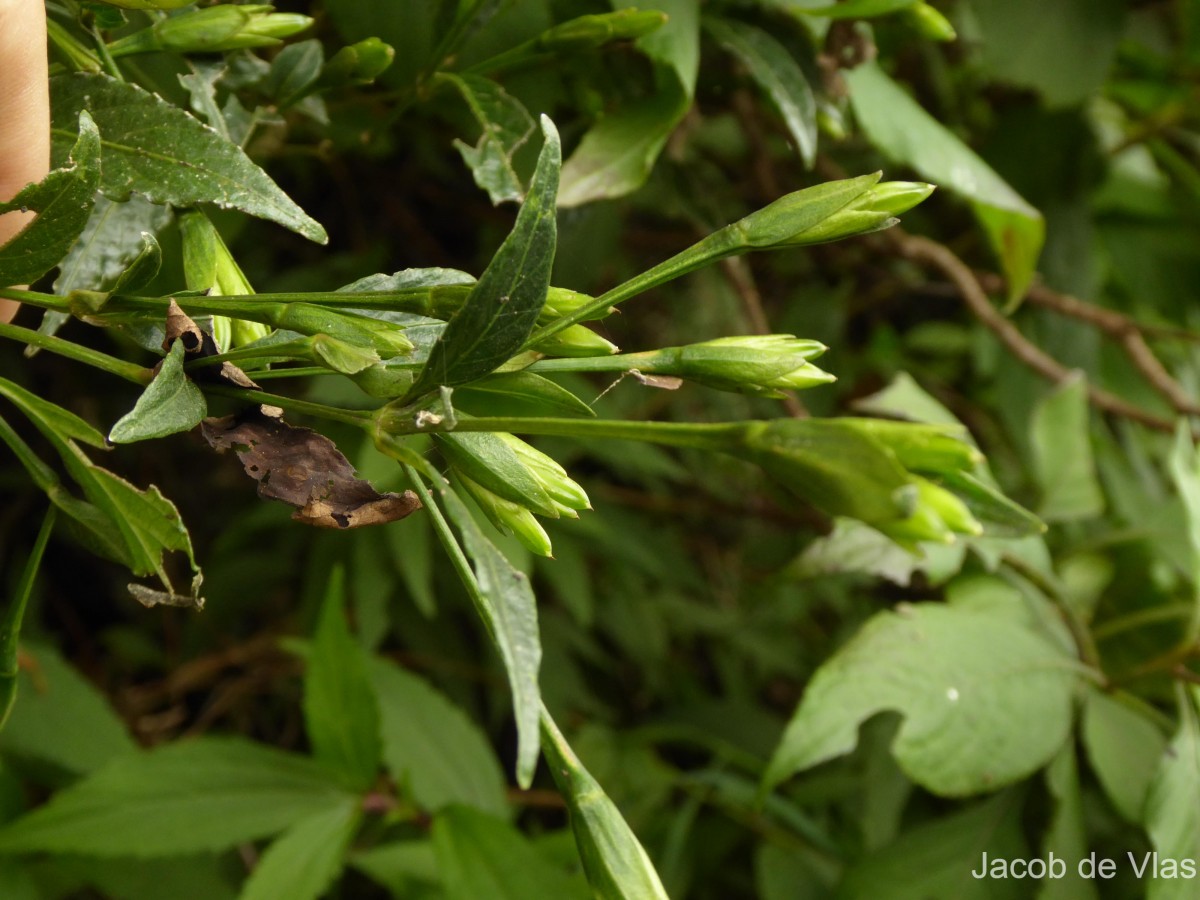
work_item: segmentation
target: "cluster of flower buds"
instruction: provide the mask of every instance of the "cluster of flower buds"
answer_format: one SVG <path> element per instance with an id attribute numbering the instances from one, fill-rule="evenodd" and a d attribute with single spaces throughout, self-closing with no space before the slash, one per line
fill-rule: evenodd
<path id="1" fill-rule="evenodd" d="M 818 420 L 789 419 L 755 423 L 742 432 L 729 452 L 758 464 L 772 479 L 830 514 L 849 516 L 865 522 L 907 548 L 915 548 L 919 542 L 953 543 L 959 535 L 976 536 L 984 531 L 977 514 L 1006 525 L 1017 533 L 1035 533 L 1043 528 L 1036 518 L 1007 500 L 972 474 L 983 457 L 966 439 L 962 429 L 874 419 L 841 418 Z"/>
<path id="2" fill-rule="evenodd" d="M 770 335 L 726 337 L 684 346 L 621 356 L 624 367 L 646 374 L 675 376 L 722 390 L 779 398 L 782 391 L 802 389 L 833 382 L 835 377 L 809 362 L 824 353 L 827 348 L 817 341 L 776 334 Z"/>
<path id="3" fill-rule="evenodd" d="M 587 494 L 554 459 L 511 434 L 484 432 L 447 433 L 434 434 L 435 445 L 450 464 L 459 483 L 476 502 L 487 517 L 501 532 L 513 534 L 526 548 L 539 555 L 551 556 L 551 540 L 534 514 L 550 518 L 578 518 L 578 511 L 591 508 Z"/>

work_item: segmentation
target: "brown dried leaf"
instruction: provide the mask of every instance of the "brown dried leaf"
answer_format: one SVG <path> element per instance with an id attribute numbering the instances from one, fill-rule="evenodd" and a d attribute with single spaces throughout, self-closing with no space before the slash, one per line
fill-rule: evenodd
<path id="1" fill-rule="evenodd" d="M 343 529 L 386 523 L 405 517 L 422 506 L 411 490 L 402 494 L 378 492 L 367 482 L 355 476 L 355 470 L 330 439 L 310 429 L 287 425 L 277 408 L 261 406 L 234 416 L 204 419 L 201 424 L 202 433 L 211 446 L 220 451 L 233 449 L 249 475 L 259 482 L 258 492 L 261 497 L 281 500 L 295 507 L 294 520 L 319 527 Z"/>
<path id="2" fill-rule="evenodd" d="M 185 359 L 192 360 L 218 355 L 219 351 L 212 336 L 202 331 L 172 297 L 169 302 L 165 326 L 164 350 L 169 351 L 176 340 L 182 340 L 185 348 Z M 218 370 L 202 369 L 191 373 L 201 380 L 217 381 L 248 389 L 259 389 L 258 385 L 254 382 L 237 366 L 224 360 Z"/>

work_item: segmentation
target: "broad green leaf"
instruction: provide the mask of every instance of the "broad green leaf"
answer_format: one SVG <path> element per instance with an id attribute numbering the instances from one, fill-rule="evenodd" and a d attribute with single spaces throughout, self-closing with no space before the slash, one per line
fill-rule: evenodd
<path id="1" fill-rule="evenodd" d="M 325 61 L 323 46 L 319 40 L 311 39 L 290 44 L 281 50 L 272 61 L 270 69 L 263 83 L 264 90 L 283 109 L 294 104 L 311 91 L 321 73 Z"/>
<path id="2" fill-rule="evenodd" d="M 1084 102 L 1102 85 L 1111 66 L 1122 32 L 1128 7 L 1119 0 L 1058 0 L 1049 4 L 1036 0 L 971 0 L 970 6 L 977 28 L 971 37 L 985 69 L 998 79 L 1038 90 L 1050 107 L 1061 107 Z"/>
<path id="3" fill-rule="evenodd" d="M 797 11 L 810 15 L 821 16 L 833 19 L 854 18 L 871 18 L 896 12 L 916 4 L 920 0 L 843 0 L 843 2 L 815 8 L 798 7 Z"/>
<path id="4" fill-rule="evenodd" d="M 149 858 L 67 856 L 55 856 L 49 866 L 57 880 L 62 879 L 78 881 L 80 888 L 90 884 L 100 896 L 130 900 L 236 900 L 238 893 L 234 872 L 229 871 L 227 859 L 213 853 Z"/>
<path id="5" fill-rule="evenodd" d="M 466 102 L 483 132 L 473 147 L 457 139 L 454 145 L 472 172 L 477 185 L 487 191 L 493 204 L 497 205 L 505 201 L 521 201 L 525 190 L 513 166 L 513 156 L 528 140 L 535 130 L 535 122 L 523 105 L 492 80 L 475 75 L 444 73 L 438 77 L 455 87 Z"/>
<path id="6" fill-rule="evenodd" d="M 114 424 L 109 434 L 109 440 L 118 444 L 163 437 L 192 429 L 207 415 L 207 405 L 202 390 L 184 373 L 183 364 L 185 348 L 182 341 L 175 341 L 154 378 L 137 400 L 133 409 Z"/>
<path id="7" fill-rule="evenodd" d="M 99 690 L 68 664 L 54 647 L 26 640 L 22 645 L 32 664 L 18 675 L 18 695 L 7 725 L 0 734 L 0 751 L 56 765 L 73 774 L 90 773 L 115 758 L 135 751 L 136 745 L 127 733 L 124 725 Z"/>
<path id="8" fill-rule="evenodd" d="M 548 117 L 541 118 L 545 140 L 528 193 L 511 232 L 472 289 L 461 309 L 450 319 L 408 395 L 415 398 L 438 385 L 457 386 L 489 374 L 517 352 L 531 332 L 546 300 L 556 244 L 555 200 L 558 188 L 561 151 L 557 130 Z"/>
<path id="9" fill-rule="evenodd" d="M 477 406 L 479 415 L 498 415 L 497 407 L 503 408 L 507 414 L 537 416 L 590 418 L 596 416 L 592 408 L 573 393 L 554 382 L 533 372 L 521 371 L 486 376 L 454 392 L 455 407 L 469 410 Z"/>
<path id="10" fill-rule="evenodd" d="M 1104 498 L 1097 478 L 1090 440 L 1089 411 L 1086 382 L 1083 373 L 1077 371 L 1042 400 L 1034 410 L 1030 426 L 1030 437 L 1033 453 L 1034 468 L 1037 473 L 1042 493 L 1042 501 L 1038 511 L 1039 516 L 1048 521 L 1068 521 L 1093 518 L 1104 511 Z"/>
<path id="11" fill-rule="evenodd" d="M 1041 846 L 1042 859 L 1055 858 L 1064 862 L 1064 867 L 1059 877 L 1043 879 L 1037 900 L 1094 900 L 1097 896 L 1094 880 L 1081 877 L 1078 864 L 1088 853 L 1089 849 L 1074 740 L 1068 741 L 1047 768 L 1045 775 L 1048 788 L 1055 802 L 1054 813 Z"/>
<path id="12" fill-rule="evenodd" d="M 540 703 L 538 672 L 542 653 L 538 631 L 536 602 L 527 576 L 514 568 L 496 546 L 481 531 L 470 511 L 449 488 L 441 492 L 448 514 L 459 530 L 482 594 L 483 604 L 479 612 L 503 660 L 509 681 L 517 729 L 517 781 L 523 787 L 529 787 L 536 766 L 539 745 L 538 726 Z"/>
<path id="13" fill-rule="evenodd" d="M 345 617 L 343 570 L 338 566 L 331 574 L 306 670 L 304 704 L 306 727 L 315 758 L 356 789 L 366 789 L 376 778 L 381 757 L 379 709 L 368 677 L 363 649 L 351 634 Z"/>
<path id="14" fill-rule="evenodd" d="M 166 745 L 151 751 L 121 755 L 84 780 L 54 795 L 50 802 L 0 829 L 0 852 L 44 852 L 110 856 L 150 857 L 220 850 L 280 832 L 301 819 L 340 808 L 355 798 L 343 791 L 324 769 L 307 759 L 236 738 L 207 737 Z"/>
<path id="15" fill-rule="evenodd" d="M 436 854 L 431 840 L 407 840 L 384 844 L 354 853 L 348 861 L 351 866 L 363 872 L 376 882 L 386 887 L 397 897 L 425 896 L 414 892 L 415 885 L 433 885 L 441 882 Z"/>
<path id="16" fill-rule="evenodd" d="M 899 765 L 913 781 L 942 796 L 963 796 L 988 791 L 1023 778 L 1048 762 L 1061 747 L 1071 727 L 1071 699 L 1077 676 L 1072 660 L 1055 646 L 1014 620 L 991 613 L 922 602 L 875 615 L 855 637 L 817 670 L 769 766 L 764 781 L 770 788 L 797 772 L 849 752 L 856 745 L 858 724 L 884 710 L 897 711 L 905 718 L 892 749 Z M 1041 723 L 1035 730 L 1027 727 L 1029 722 Z"/>
<path id="17" fill-rule="evenodd" d="M 239 900 L 314 900 L 324 894 L 342 868 L 343 858 L 360 820 L 360 803 L 357 798 L 349 797 L 336 806 L 296 822 L 267 848 L 242 889 Z"/>
<path id="18" fill-rule="evenodd" d="M 9 858 L 0 859 L 0 895 L 7 900 L 43 900 L 44 896 L 34 878 L 19 861 Z"/>
<path id="19" fill-rule="evenodd" d="M 1193 686 L 1188 689 L 1180 688 L 1180 726 L 1173 739 L 1161 757 L 1147 796 L 1142 821 L 1160 861 L 1174 861 L 1176 874 L 1172 877 L 1153 877 L 1152 863 L 1145 882 L 1147 900 L 1189 900 L 1195 896 L 1194 881 L 1189 878 L 1179 878 L 1179 861 L 1191 861 L 1194 867 L 1200 859 L 1200 792 L 1200 723 L 1197 719 L 1196 705 L 1200 702 L 1200 690 Z"/>
<path id="20" fill-rule="evenodd" d="M 786 572 L 788 576 L 800 579 L 813 579 L 844 572 L 859 572 L 882 578 L 902 586 L 908 586 L 914 572 L 923 571 L 923 560 L 906 551 L 880 532 L 854 519 L 841 518 L 836 521 L 833 531 L 812 541 L 797 558 L 788 565 Z"/>
<path id="21" fill-rule="evenodd" d="M 583 881 L 571 878 L 547 859 L 522 835 L 506 822 L 466 806 L 449 806 L 434 819 L 433 841 L 448 900 L 529 900 L 533 898 L 552 898 L 566 900 L 586 900 L 590 895 Z"/>
<path id="22" fill-rule="evenodd" d="M 925 110 L 874 63 L 867 63 L 846 72 L 854 112 L 868 138 L 881 153 L 896 161 L 910 166 L 924 178 L 968 199 L 1000 261 L 1008 282 L 1008 300 L 1010 308 L 1022 297 L 1032 277 L 1044 239 L 1045 225 L 1042 215 L 1013 190 L 993 169 Z"/>
<path id="23" fill-rule="evenodd" d="M 621 197 L 644 184 L 667 139 L 691 106 L 699 63 L 699 9 L 694 0 L 655 0 L 651 3 L 619 0 L 613 6 L 660 10 L 668 15 L 666 24 L 638 40 L 636 44 L 656 65 L 656 92 L 651 96 L 632 102 L 601 118 L 585 135 L 563 167 L 559 205 L 565 207 L 577 206 L 594 200 Z"/>
<path id="24" fill-rule="evenodd" d="M 765 31 L 755 26 L 732 19 L 707 18 L 704 23 L 709 32 L 744 65 L 749 73 L 770 98 L 782 117 L 806 167 L 811 168 L 815 160 L 817 145 L 816 102 L 811 88 L 798 63 L 778 41 Z"/>
<path id="25" fill-rule="evenodd" d="M 0 395 L 11 401 L 28 417 L 38 423 L 41 427 L 52 431 L 63 439 L 77 440 L 94 447 L 103 449 L 107 447 L 104 436 L 84 420 L 62 407 L 50 402 L 6 379 L 0 377 Z"/>
<path id="26" fill-rule="evenodd" d="M 100 130 L 104 159 L 99 188 L 112 200 L 125 200 L 133 191 L 156 203 L 183 206 L 211 203 L 273 221 L 321 244 L 328 240 L 323 228 L 300 209 L 240 148 L 186 112 L 131 83 L 117 81 L 104 75 L 79 73 L 52 78 L 52 144 L 55 158 L 61 158 L 73 133 L 71 125 L 86 106 Z"/>
<path id="27" fill-rule="evenodd" d="M 453 803 L 461 803 L 503 818 L 509 817 L 503 774 L 489 743 L 477 725 L 458 708 L 422 679 L 382 659 L 373 659 L 367 670 L 379 705 L 384 761 L 393 779 L 424 810 L 436 812 Z"/>
<path id="28" fill-rule="evenodd" d="M 100 137 L 95 123 L 87 112 L 76 110 L 64 123 L 62 134 L 64 157 L 69 152 L 67 163 L 51 172 L 40 182 L 26 186 L 8 202 L 0 203 L 0 214 L 18 210 L 35 210 L 39 214 L 0 249 L 0 285 L 7 286 L 32 283 L 60 262 L 86 227 L 101 177 L 100 162 Z"/>
<path id="29" fill-rule="evenodd" d="M 909 828 L 893 843 L 854 862 L 848 869 L 837 891 L 838 900 L 975 900 L 1029 900 L 1029 883 L 1025 881 L 973 877 L 970 872 L 978 870 L 983 852 L 991 859 L 1028 859 L 1029 850 L 1021 831 L 1019 795 L 1013 791 L 1006 791 L 991 799 L 947 816 Z"/>
<path id="30" fill-rule="evenodd" d="M 1126 703 L 1097 690 L 1089 690 L 1086 696 L 1083 710 L 1082 739 L 1092 769 L 1115 809 L 1131 823 L 1140 823 L 1149 788 L 1168 742 L 1161 730 L 1148 718 Z"/>
<path id="31" fill-rule="evenodd" d="M 543 749 L 552 775 L 567 804 L 577 848 L 593 896 L 602 900 L 622 900 L 627 897 L 636 897 L 640 900 L 666 900 L 667 896 L 653 863 L 617 807 L 578 758 L 548 713 L 543 709 L 542 721 Z"/>

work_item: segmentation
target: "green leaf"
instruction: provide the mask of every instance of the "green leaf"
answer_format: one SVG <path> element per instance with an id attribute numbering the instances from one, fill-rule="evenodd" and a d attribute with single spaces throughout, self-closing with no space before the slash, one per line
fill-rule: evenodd
<path id="1" fill-rule="evenodd" d="M 366 874 L 373 880 L 389 889 L 394 897 L 405 898 L 426 896 L 415 892 L 417 885 L 423 886 L 439 884 L 441 880 L 434 848 L 430 840 L 405 840 L 380 845 L 354 853 L 349 861 L 350 865 Z"/>
<path id="2" fill-rule="evenodd" d="M 486 738 L 475 723 L 458 708 L 422 679 L 383 659 L 373 659 L 368 668 L 368 674 L 378 699 L 385 765 L 392 777 L 425 811 L 436 812 L 453 803 L 461 803 L 503 818 L 510 814 L 502 771 Z"/>
<path id="3" fill-rule="evenodd" d="M 970 873 L 978 869 L 983 852 L 991 859 L 1028 859 L 1028 848 L 1021 831 L 1021 805 L 1015 792 L 1009 791 L 989 800 L 944 817 L 909 828 L 891 844 L 854 862 L 848 869 L 837 891 L 838 900 L 934 900 L 1026 900 L 1030 896 L 1025 882 L 972 877 Z"/>
<path id="4" fill-rule="evenodd" d="M 524 194 L 522 183 L 513 166 L 513 157 L 535 131 L 535 122 L 523 105 L 491 80 L 477 75 L 442 73 L 438 78 L 454 86 L 462 96 L 483 131 L 474 147 L 459 140 L 454 145 L 472 172 L 477 185 L 487 191 L 494 206 L 506 201 L 520 201 Z"/>
<path id="5" fill-rule="evenodd" d="M 1101 87 L 1110 69 L 1122 32 L 1128 9 L 1120 0 L 1062 0 L 1049 4 L 1034 0 L 972 0 L 970 8 L 977 25 L 972 41 L 985 68 L 997 79 L 1038 90 L 1049 107 L 1062 107 L 1083 102 Z"/>
<path id="6" fill-rule="evenodd" d="M 1116 810 L 1131 823 L 1140 824 L 1148 791 L 1167 743 L 1165 736 L 1156 724 L 1129 704 L 1097 690 L 1088 690 L 1083 709 L 1082 738 L 1091 768 Z"/>
<path id="7" fill-rule="evenodd" d="M 513 229 L 474 286 L 463 305 L 446 326 L 407 396 L 416 397 L 439 385 L 453 386 L 470 382 L 492 372 L 517 352 L 530 334 L 545 303 L 556 246 L 555 200 L 558 188 L 561 151 L 557 130 L 549 118 L 541 117 L 545 140 L 526 200 L 521 207 Z"/>
<path id="8" fill-rule="evenodd" d="M 1022 297 L 1031 280 L 1044 239 L 1045 225 L 1042 215 L 1013 190 L 993 169 L 927 112 L 874 63 L 867 63 L 844 73 L 851 88 L 851 102 L 861 126 L 877 149 L 893 160 L 908 165 L 929 180 L 968 199 L 1003 267 L 1008 283 L 1008 304 L 1011 309 Z"/>
<path id="9" fill-rule="evenodd" d="M 376 778 L 381 757 L 379 709 L 368 677 L 363 650 L 351 634 L 345 618 L 343 570 L 338 566 L 331 574 L 306 670 L 304 704 L 306 727 L 315 758 L 343 778 L 349 786 L 365 790 Z"/>
<path id="10" fill-rule="evenodd" d="M 1037 900 L 1095 900 L 1097 894 L 1093 880 L 1082 877 L 1077 863 L 1086 857 L 1089 849 L 1074 741 L 1068 741 L 1046 770 L 1046 783 L 1055 801 L 1054 813 L 1042 843 L 1042 857 L 1047 860 L 1052 856 L 1064 862 L 1065 866 L 1060 877 L 1044 878 Z"/>
<path id="11" fill-rule="evenodd" d="M 122 755 L 95 773 L 55 795 L 50 802 L 0 829 L 0 851 L 21 853 L 41 851 L 106 856 L 148 857 L 221 850 L 280 832 L 301 819 L 343 807 L 352 797 L 339 788 L 323 768 L 304 758 L 238 739 L 207 737 L 166 745 L 151 751 Z"/>
<path id="12" fill-rule="evenodd" d="M 289 44 L 281 50 L 272 61 L 270 70 L 264 80 L 263 87 L 267 94 L 282 108 L 287 108 L 308 94 L 315 85 L 324 64 L 324 50 L 320 41 L 312 39 Z"/>
<path id="13" fill-rule="evenodd" d="M 568 876 L 537 851 L 527 839 L 506 822 L 465 806 L 450 806 L 435 818 L 433 829 L 433 841 L 448 900 L 528 900 L 532 898 L 559 898 L 566 900 L 586 900 L 590 895 L 585 884 Z"/>
<path id="14" fill-rule="evenodd" d="M 656 0 L 652 3 L 618 0 L 613 6 L 660 10 L 669 16 L 666 24 L 638 40 L 635 45 L 655 62 L 657 90 L 653 95 L 630 103 L 603 117 L 588 131 L 563 167 L 561 188 L 558 200 L 560 207 L 572 207 L 595 200 L 619 197 L 632 192 L 644 183 L 668 138 L 691 106 L 699 63 L 699 8 L 692 0 Z"/>
<path id="15" fill-rule="evenodd" d="M 1034 467 L 1042 489 L 1042 502 L 1037 514 L 1046 521 L 1069 521 L 1093 518 L 1104 511 L 1104 499 L 1097 478 L 1090 441 L 1089 410 L 1086 381 L 1082 372 L 1077 371 L 1041 401 L 1033 411 L 1030 428 Z"/>
<path id="16" fill-rule="evenodd" d="M 185 349 L 183 341 L 175 341 L 165 357 L 157 374 L 138 399 L 133 409 L 114 424 L 109 434 L 109 440 L 119 444 L 163 437 L 192 429 L 207 415 L 207 405 L 203 393 L 185 373 L 183 367 Z"/>
<path id="17" fill-rule="evenodd" d="M 60 158 L 71 135 L 70 126 L 86 106 L 101 132 L 104 161 L 99 188 L 112 200 L 122 201 L 135 191 L 153 202 L 182 206 L 211 203 L 276 222 L 320 244 L 328 240 L 324 229 L 300 209 L 241 149 L 183 110 L 136 86 L 104 75 L 80 73 L 52 78 L 52 146 L 56 158 Z"/>
<path id="18" fill-rule="evenodd" d="M 509 444 L 497 434 L 488 432 L 451 432 L 433 435 L 435 445 L 450 464 L 474 481 L 503 498 L 547 516 L 558 517 L 558 511 L 546 490 Z"/>
<path id="19" fill-rule="evenodd" d="M 0 249 L 0 286 L 32 283 L 60 262 L 86 227 L 101 177 L 100 162 L 100 137 L 92 117 L 85 112 L 76 110 L 69 118 L 70 128 L 63 131 L 64 153 L 69 150 L 69 164 L 50 172 L 42 181 L 24 187 L 12 200 L 0 204 L 0 214 L 18 210 L 33 210 L 39 214 Z"/>
<path id="20" fill-rule="evenodd" d="M 455 392 L 454 397 L 455 407 L 468 410 L 478 406 L 478 415 L 499 415 L 501 407 L 509 415 L 593 418 L 595 411 L 572 392 L 552 381 L 533 372 L 520 371 L 486 376 Z"/>
<path id="21" fill-rule="evenodd" d="M 0 747 L 5 753 L 49 763 L 74 774 L 83 774 L 96 770 L 114 758 L 133 752 L 136 748 L 123 723 L 97 688 L 71 667 L 53 646 L 26 640 L 22 646 L 32 663 L 18 674 L 18 695 L 7 725 L 0 735 Z"/>
<path id="22" fill-rule="evenodd" d="M 1189 552 L 1189 577 L 1192 584 L 1193 604 L 1191 631 L 1194 635 L 1200 627 L 1200 453 L 1194 445 L 1189 426 L 1182 420 L 1177 428 L 1174 443 L 1169 460 L 1170 472 L 1185 511 L 1187 545 Z"/>
<path id="23" fill-rule="evenodd" d="M 540 705 L 538 674 L 542 653 L 538 631 L 536 601 L 527 576 L 513 567 L 507 559 L 481 531 L 470 511 L 448 487 L 441 491 L 448 515 L 459 529 L 482 595 L 483 604 L 479 612 L 503 659 L 512 694 L 517 730 L 517 781 L 523 787 L 528 787 L 532 780 L 539 750 L 538 724 Z"/>
<path id="24" fill-rule="evenodd" d="M 338 805 L 296 822 L 267 848 L 242 889 L 239 900 L 314 900 L 323 895 L 341 870 L 344 856 L 361 817 L 360 804 L 356 798 L 347 798 Z"/>
<path id="25" fill-rule="evenodd" d="M 41 428 L 50 430 L 61 438 L 81 441 L 91 446 L 103 449 L 107 447 L 104 436 L 84 420 L 62 407 L 48 401 L 4 378 L 0 378 L 0 395 L 9 400 Z"/>
<path id="26" fill-rule="evenodd" d="M 796 772 L 851 751 L 857 742 L 857 725 L 878 712 L 895 710 L 905 717 L 892 750 L 899 765 L 913 781 L 942 796 L 964 796 L 994 789 L 1023 778 L 1049 761 L 1062 745 L 1071 727 L 1071 697 L 1077 678 L 1072 661 L 1062 651 L 1020 623 L 992 613 L 923 602 L 876 615 L 816 673 L 769 766 L 764 782 L 772 787 Z"/>
<path id="27" fill-rule="evenodd" d="M 1200 702 L 1200 690 L 1193 686 L 1189 689 L 1180 688 L 1180 726 L 1173 739 L 1160 760 L 1148 793 L 1142 819 L 1147 833 L 1161 861 L 1191 861 L 1194 867 L 1200 856 L 1200 787 L 1200 723 L 1197 719 L 1196 704 Z M 1152 867 L 1146 882 L 1148 900 L 1190 900 L 1195 894 L 1194 883 L 1190 878 L 1170 877 L 1151 877 L 1154 873 Z"/>
<path id="28" fill-rule="evenodd" d="M 800 66 L 786 49 L 768 33 L 757 27 L 732 19 L 705 18 L 705 26 L 715 39 L 737 58 L 770 98 L 782 117 L 806 168 L 811 168 L 815 161 L 817 145 L 816 102 L 811 88 Z"/>

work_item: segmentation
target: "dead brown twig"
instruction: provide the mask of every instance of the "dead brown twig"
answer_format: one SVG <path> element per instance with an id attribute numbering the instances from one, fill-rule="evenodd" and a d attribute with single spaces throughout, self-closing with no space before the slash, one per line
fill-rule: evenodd
<path id="1" fill-rule="evenodd" d="M 894 229 L 888 233 L 901 255 L 919 264 L 936 269 L 952 282 L 971 311 L 1000 341 L 1013 356 L 1036 372 L 1054 383 L 1059 383 L 1070 377 L 1071 371 L 1027 339 L 1013 323 L 995 308 L 975 273 L 947 247 L 932 240 Z M 1101 388 L 1089 384 L 1088 394 L 1091 404 L 1102 411 L 1130 419 L 1155 430 L 1171 433 L 1175 430 L 1174 422 L 1150 413 Z"/>

